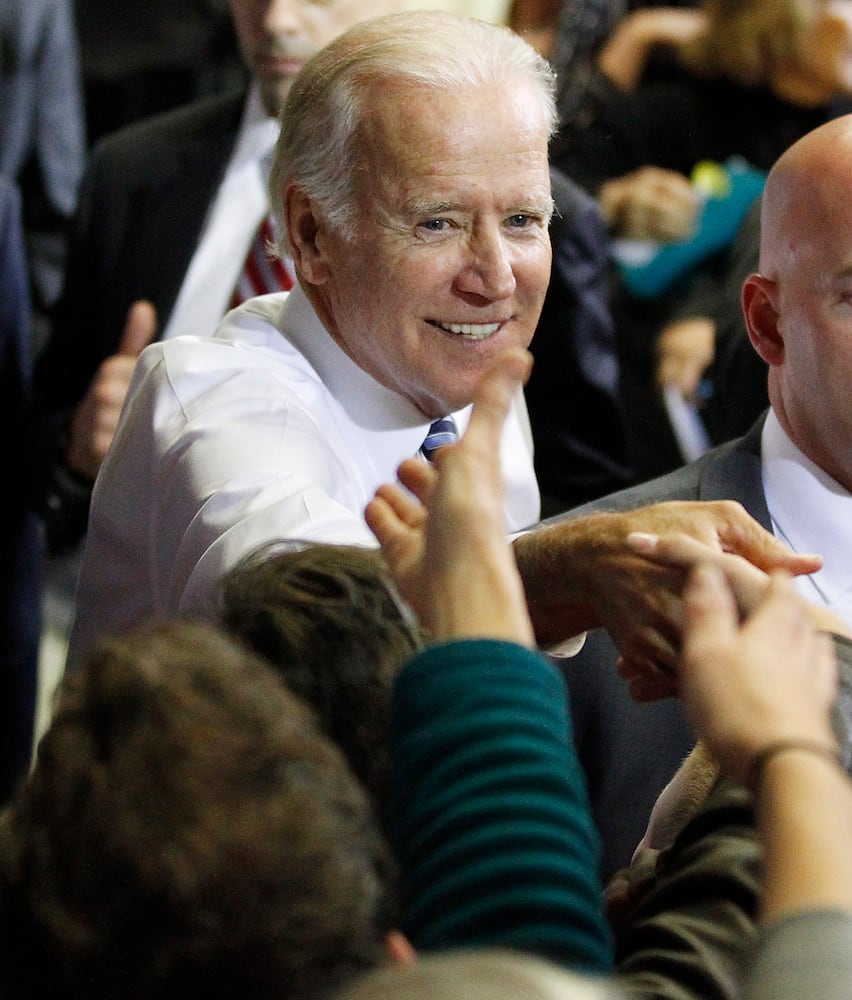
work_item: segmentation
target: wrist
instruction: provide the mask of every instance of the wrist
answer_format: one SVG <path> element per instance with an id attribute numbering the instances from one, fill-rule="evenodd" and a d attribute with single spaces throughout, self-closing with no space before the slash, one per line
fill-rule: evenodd
<path id="1" fill-rule="evenodd" d="M 537 640 L 541 647 L 548 648 L 599 625 L 584 577 L 585 550 L 589 547 L 588 522 L 602 515 L 594 515 L 580 520 L 567 520 L 538 528 L 518 538 L 513 546 Z"/>
<path id="2" fill-rule="evenodd" d="M 531 647 L 535 647 L 535 640 L 520 577 L 508 557 L 507 550 L 491 560 L 484 552 L 474 573 L 465 564 L 449 570 L 444 574 L 440 590 L 440 598 L 434 601 L 427 623 L 434 638 L 444 640 L 482 638 L 504 640 Z"/>
<path id="3" fill-rule="evenodd" d="M 755 754 L 748 771 L 747 784 L 754 793 L 759 793 L 769 767 L 781 756 L 789 754 L 804 754 L 845 771 L 838 747 L 833 742 L 807 738 L 789 738 L 772 741 Z"/>

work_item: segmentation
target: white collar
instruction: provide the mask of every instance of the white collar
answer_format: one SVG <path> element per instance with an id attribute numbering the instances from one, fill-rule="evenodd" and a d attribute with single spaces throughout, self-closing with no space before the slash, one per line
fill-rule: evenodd
<path id="1" fill-rule="evenodd" d="M 798 579 L 799 591 L 811 600 L 820 600 L 828 606 L 835 606 L 845 598 L 848 605 L 852 605 L 852 495 L 806 456 L 788 436 L 771 409 L 767 416 L 762 433 L 761 448 L 763 486 L 774 532 L 796 551 L 822 554 L 824 561 L 823 568 L 811 577 Z M 851 611 L 844 613 L 837 607 L 838 612 L 847 618 Z"/>
<path id="2" fill-rule="evenodd" d="M 269 115 L 264 107 L 261 99 L 258 85 L 254 81 L 250 87 L 244 109 L 239 131 L 230 162 L 227 171 L 237 170 L 245 165 L 259 162 L 270 163 L 272 153 L 281 127 L 278 119 Z"/>
<path id="3" fill-rule="evenodd" d="M 308 362 L 353 423 L 367 430 L 382 432 L 393 430 L 410 435 L 414 454 L 422 442 L 432 421 L 407 398 L 383 385 L 361 368 L 343 350 L 324 327 L 304 291 L 298 283 L 290 293 L 279 293 L 250 300 L 241 308 L 248 312 L 256 312 L 274 325 Z M 461 433 L 469 421 L 471 405 L 452 414 Z"/>

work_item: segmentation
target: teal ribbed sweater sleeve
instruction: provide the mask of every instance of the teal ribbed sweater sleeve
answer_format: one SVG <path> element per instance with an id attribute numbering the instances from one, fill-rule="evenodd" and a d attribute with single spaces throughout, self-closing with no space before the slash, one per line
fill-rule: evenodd
<path id="1" fill-rule="evenodd" d="M 598 871 L 598 839 L 590 815 L 585 782 L 572 742 L 565 687 L 559 673 L 542 656 L 510 642 L 467 640 L 429 647 L 407 664 L 396 685 L 391 713 L 393 836 L 401 865 L 406 915 L 403 926 L 416 948 L 424 950 L 475 945 L 511 947 L 539 953 L 572 968 L 598 972 L 611 969 L 611 943 L 602 912 Z"/>

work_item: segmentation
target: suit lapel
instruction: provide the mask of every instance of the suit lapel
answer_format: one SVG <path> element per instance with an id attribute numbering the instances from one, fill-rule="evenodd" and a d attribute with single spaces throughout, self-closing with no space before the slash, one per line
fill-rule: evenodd
<path id="1" fill-rule="evenodd" d="M 766 414 L 764 413 L 746 434 L 732 443 L 728 448 L 722 449 L 710 459 L 702 473 L 698 486 L 698 499 L 705 500 L 733 499 L 739 501 L 764 528 L 771 531 L 771 522 L 762 483 L 760 443 L 762 430 Z"/>

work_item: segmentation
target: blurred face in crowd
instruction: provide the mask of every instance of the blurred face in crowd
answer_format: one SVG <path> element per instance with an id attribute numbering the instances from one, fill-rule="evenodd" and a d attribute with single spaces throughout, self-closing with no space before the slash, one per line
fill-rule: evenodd
<path id="1" fill-rule="evenodd" d="M 396 9 L 398 5 L 390 0 L 229 0 L 240 50 L 247 67 L 259 85 L 264 106 L 270 115 L 277 116 L 288 92 L 292 80 L 306 60 L 355 23 Z"/>
<path id="2" fill-rule="evenodd" d="M 497 88 L 471 86 L 461 92 L 433 91 L 408 83 L 392 89 L 375 85 L 367 103 L 371 112 L 358 133 L 361 163 L 355 188 L 355 233 L 333 231 L 308 209 L 288 219 L 311 238 L 310 252 L 299 263 L 314 306 L 338 344 L 377 381 L 403 395 L 431 419 L 468 405 L 481 376 L 497 354 L 510 346 L 528 346 L 534 332 L 549 279 L 551 254 L 548 227 L 551 210 L 546 118 L 540 93 L 530 81 L 513 79 Z"/>

